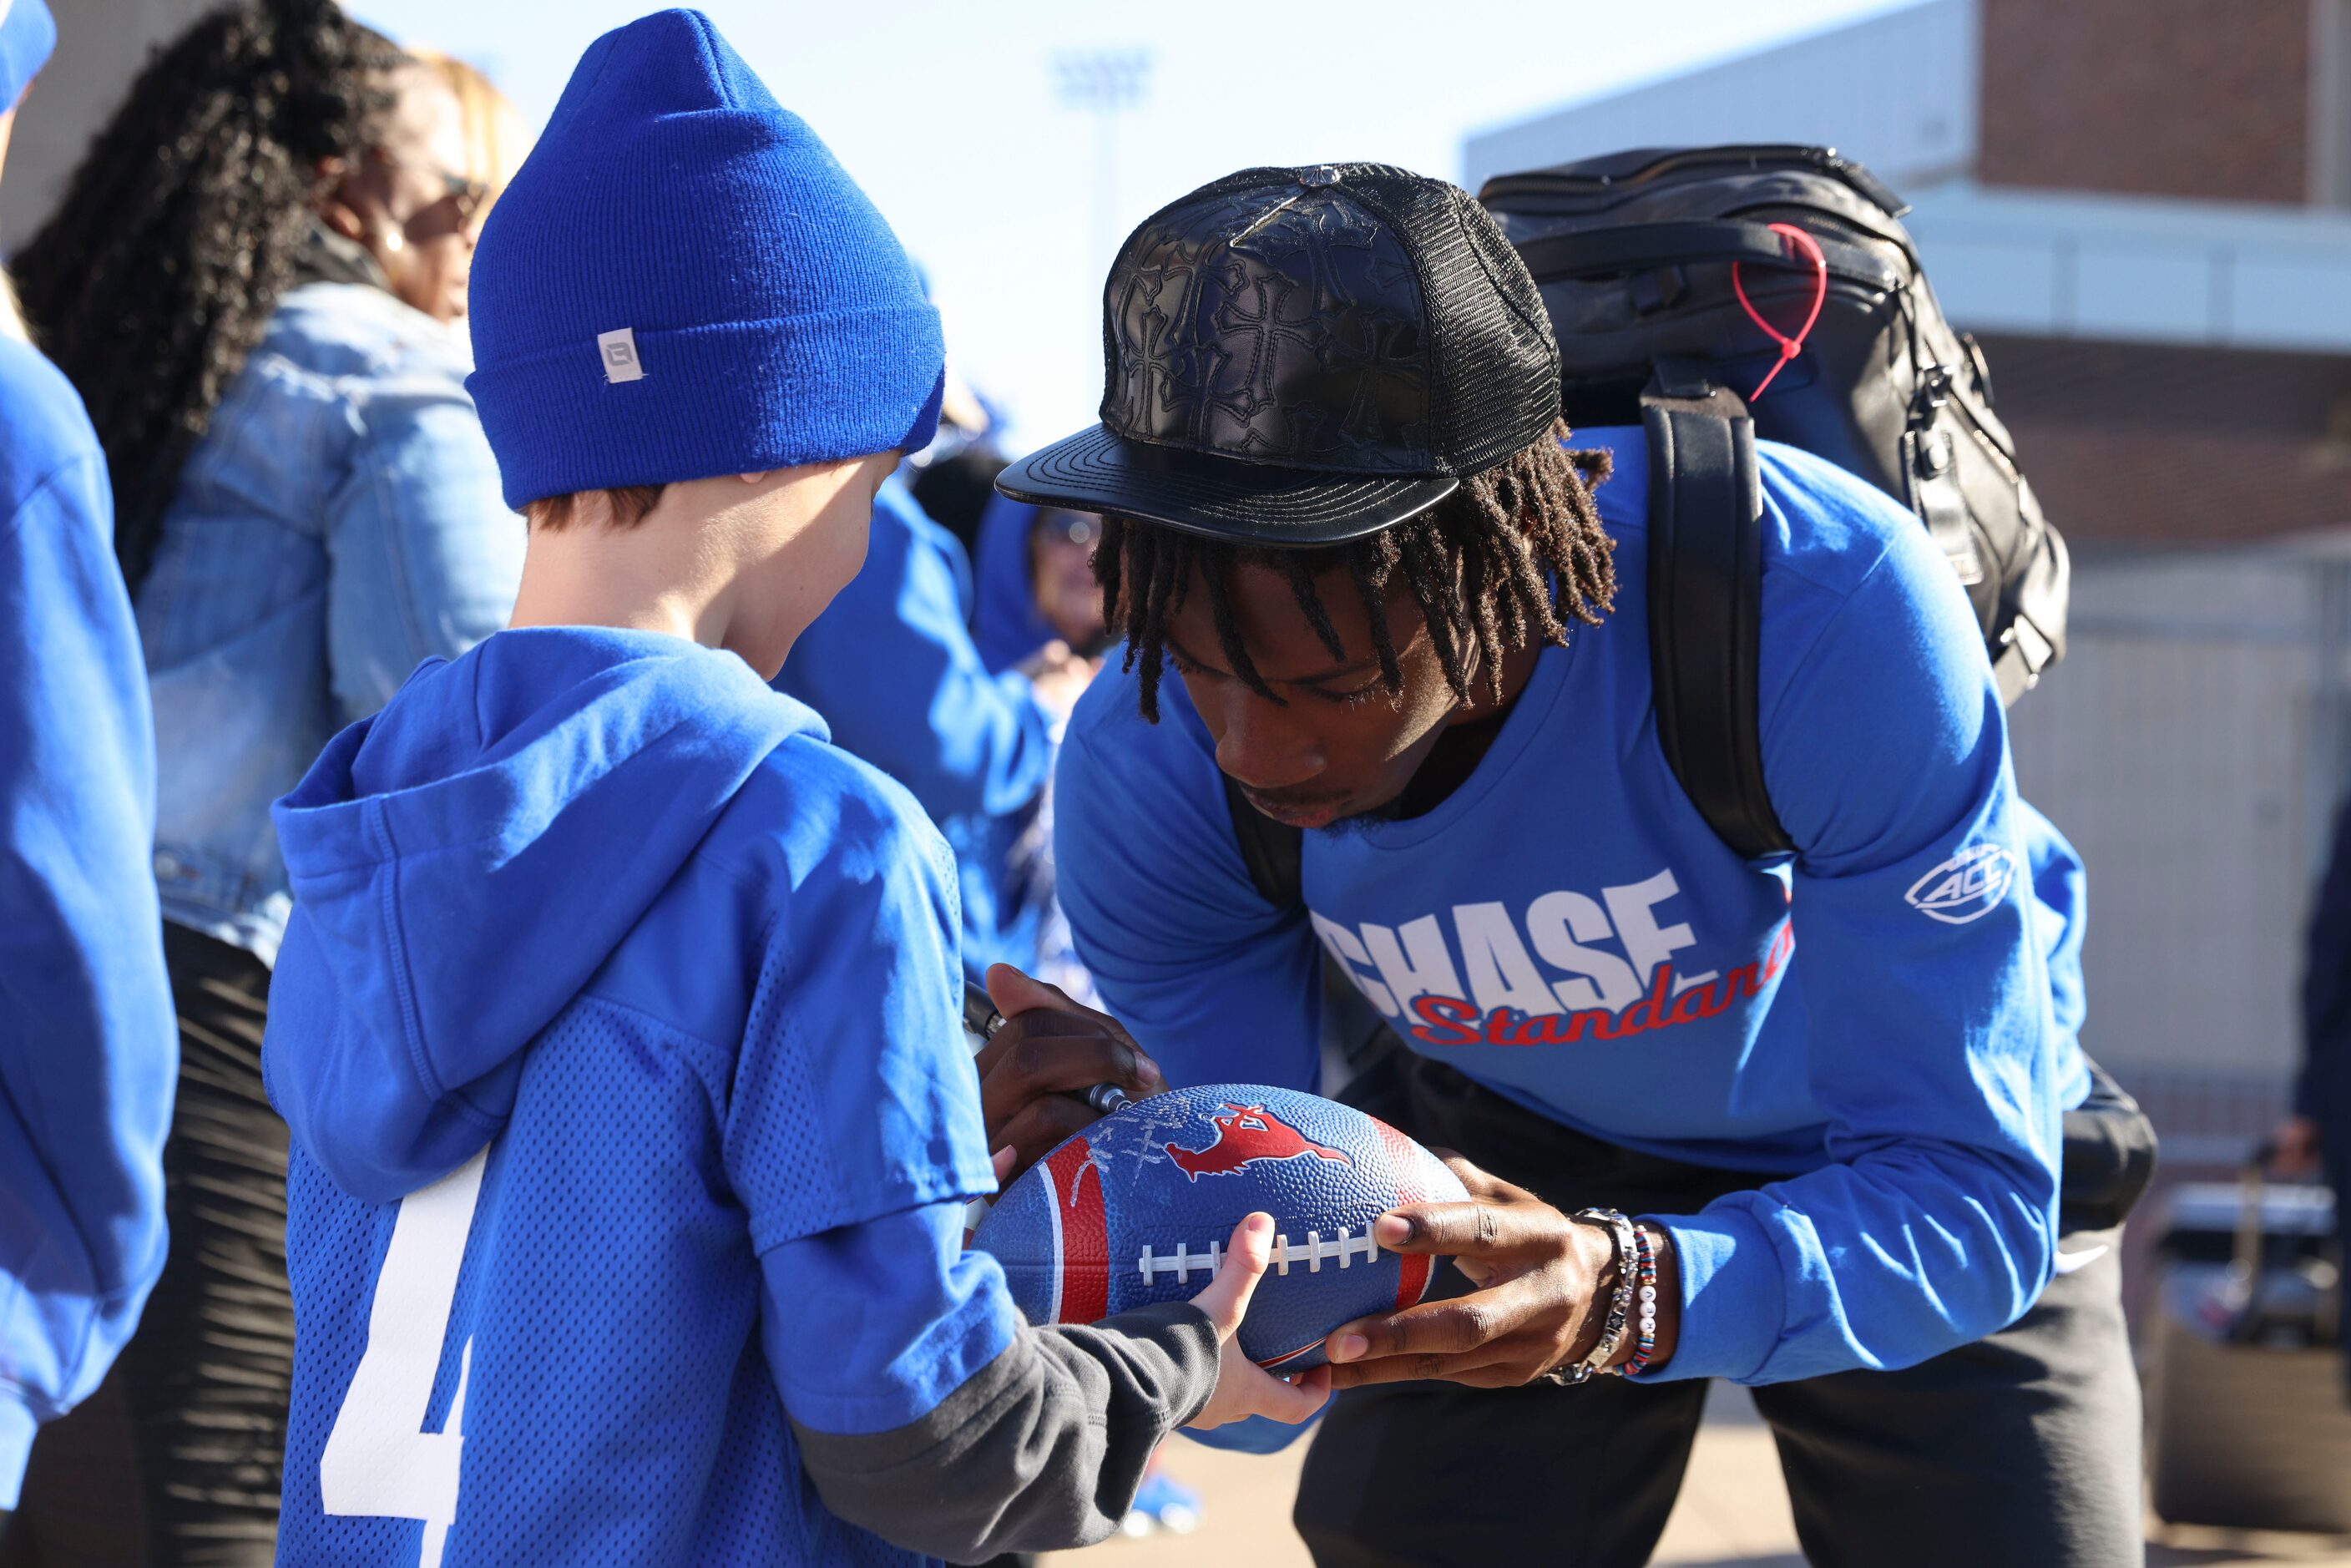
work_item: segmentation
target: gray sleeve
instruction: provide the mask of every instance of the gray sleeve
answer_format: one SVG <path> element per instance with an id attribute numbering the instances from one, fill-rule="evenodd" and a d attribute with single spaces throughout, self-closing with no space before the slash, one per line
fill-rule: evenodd
<path id="1" fill-rule="evenodd" d="M 1187 1301 L 1142 1308 L 1091 1326 L 1026 1327 L 1008 1347 L 921 1419 L 884 1432 L 844 1437 L 793 1424 L 804 1466 L 831 1511 L 901 1546 L 959 1563 L 979 1562 L 1006 1552 L 1066 1549 L 1094 1543 L 1112 1533 L 1130 1505 L 1152 1453 L 1167 1433 L 1196 1415 L 1215 1390 L 1218 1366 L 1218 1341 L 1207 1315 Z"/>

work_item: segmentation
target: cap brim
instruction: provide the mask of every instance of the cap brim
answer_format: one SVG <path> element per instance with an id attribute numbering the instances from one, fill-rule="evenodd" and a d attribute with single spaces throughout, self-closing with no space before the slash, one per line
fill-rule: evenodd
<path id="1" fill-rule="evenodd" d="M 1098 424 L 1012 463 L 996 479 L 996 488 L 1019 502 L 1092 512 L 1114 512 L 1196 535 L 1269 548 L 1304 548 L 1340 544 L 1374 534 L 1423 512 L 1458 488 L 1458 477 L 1429 475 L 1374 476 L 1259 465 L 1133 443 Z"/>

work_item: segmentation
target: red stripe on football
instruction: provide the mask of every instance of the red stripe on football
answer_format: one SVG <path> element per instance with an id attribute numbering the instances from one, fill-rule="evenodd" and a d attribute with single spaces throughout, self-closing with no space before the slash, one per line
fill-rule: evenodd
<path id="1" fill-rule="evenodd" d="M 1061 1322 L 1090 1325 L 1109 1314 L 1108 1247 L 1102 1187 L 1099 1173 L 1093 1166 L 1088 1139 L 1079 1135 L 1062 1145 L 1047 1159 L 1061 1206 Z"/>
<path id="2" fill-rule="evenodd" d="M 1419 1145 L 1378 1118 L 1369 1118 L 1377 1131 L 1389 1161 L 1391 1179 L 1400 1206 L 1426 1201 L 1429 1194 L 1421 1178 L 1420 1161 L 1424 1155 Z M 1432 1272 L 1432 1260 L 1426 1255 L 1397 1254 L 1401 1267 L 1395 1303 L 1399 1311 L 1417 1303 L 1426 1292 Z"/>

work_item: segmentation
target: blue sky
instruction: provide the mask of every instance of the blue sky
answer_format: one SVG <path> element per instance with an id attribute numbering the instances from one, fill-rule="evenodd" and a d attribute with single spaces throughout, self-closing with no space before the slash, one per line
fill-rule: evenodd
<path id="1" fill-rule="evenodd" d="M 1013 446 L 1035 445 L 1091 421 L 1100 393 L 1099 296 L 1104 256 L 1095 237 L 1093 124 L 1056 98 L 1052 63 L 1057 51 L 1147 48 L 1155 62 L 1144 100 L 1123 119 L 1109 228 L 1117 236 L 1165 200 L 1230 170 L 1252 164 L 1376 159 L 1456 178 L 1466 131 L 1896 6 L 1901 0 L 1341 0 L 1312 5 L 1234 5 L 1175 11 L 1086 0 L 705 0 L 705 8 L 784 102 L 810 121 L 867 189 L 932 276 L 958 369 L 1011 409 Z M 644 11 L 641 0 L 352 0 L 351 9 L 404 43 L 434 45 L 469 59 L 498 80 L 535 128 L 550 110 L 577 56 L 596 35 Z"/>

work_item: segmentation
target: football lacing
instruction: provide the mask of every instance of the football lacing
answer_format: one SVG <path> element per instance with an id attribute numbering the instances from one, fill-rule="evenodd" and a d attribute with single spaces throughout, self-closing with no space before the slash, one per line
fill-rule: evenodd
<path id="1" fill-rule="evenodd" d="M 1368 1226 L 1360 1236 L 1353 1236 L 1349 1228 L 1340 1227 L 1333 1240 L 1323 1240 L 1319 1231 L 1309 1230 L 1304 1246 L 1293 1248 L 1286 1235 L 1277 1235 L 1271 1251 L 1275 1271 L 1286 1277 L 1293 1260 L 1304 1263 L 1309 1272 L 1319 1272 L 1325 1260 L 1335 1260 L 1339 1269 L 1346 1269 L 1358 1255 L 1368 1263 L 1375 1262 L 1379 1248 Z M 1162 1274 L 1174 1273 L 1181 1282 L 1188 1282 L 1190 1271 L 1206 1269 L 1212 1276 L 1222 1266 L 1222 1242 L 1212 1242 L 1205 1254 L 1194 1252 L 1187 1243 L 1179 1243 L 1172 1256 L 1155 1256 L 1149 1243 L 1143 1245 L 1137 1268 L 1146 1286 Z"/>

